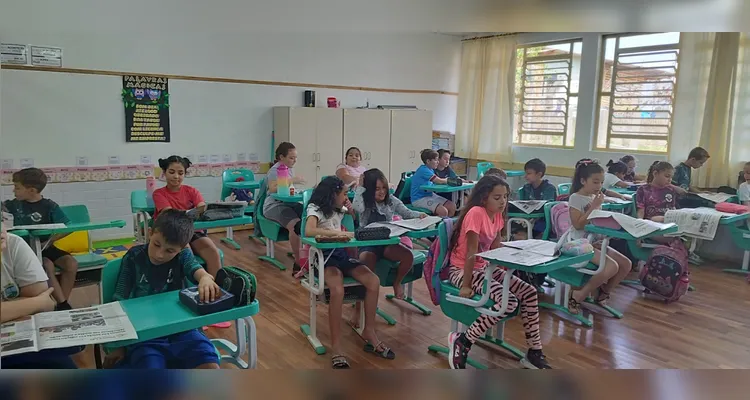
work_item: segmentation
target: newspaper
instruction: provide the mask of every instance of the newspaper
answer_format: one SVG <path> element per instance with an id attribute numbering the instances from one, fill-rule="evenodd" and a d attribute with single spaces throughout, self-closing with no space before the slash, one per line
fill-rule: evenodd
<path id="1" fill-rule="evenodd" d="M 717 203 L 725 202 L 736 196 L 724 193 L 695 193 L 693 194 L 705 199 Z"/>
<path id="2" fill-rule="evenodd" d="M 557 259 L 553 256 L 548 256 L 527 250 L 519 249 L 507 246 L 503 246 L 492 250 L 476 254 L 476 255 L 485 259 L 493 263 L 502 265 L 509 264 L 513 264 L 525 266 L 533 266 L 546 263 Z"/>
<path id="3" fill-rule="evenodd" d="M 503 246 L 505 246 L 521 250 L 524 250 L 547 256 L 557 256 L 557 243 L 549 241 L 534 239 L 530 239 L 528 240 L 522 240 L 507 242 L 503 242 Z"/>
<path id="4" fill-rule="evenodd" d="M 624 214 L 600 210 L 593 210 L 588 218 L 590 220 L 600 218 L 612 218 L 629 234 L 636 238 L 642 237 L 657 231 L 665 229 L 675 225 L 674 223 L 660 223 L 649 220 L 641 219 L 637 219 Z"/>
<path id="5" fill-rule="evenodd" d="M 605 195 L 604 202 L 606 203 L 625 204 L 631 204 L 632 200 L 628 200 L 612 197 L 606 197 Z M 625 196 L 627 195 L 622 195 Z"/>
<path id="6" fill-rule="evenodd" d="M 138 338 L 135 330 L 127 315 L 118 302 L 75 310 L 42 313 L 0 325 L 0 353 L 5 356 L 48 349 L 70 347 L 133 339 Z"/>
<path id="7" fill-rule="evenodd" d="M 545 200 L 527 200 L 523 201 L 519 200 L 520 201 L 510 201 L 510 203 L 526 214 L 530 214 L 537 210 L 541 209 L 547 201 Z"/>
<path id="8" fill-rule="evenodd" d="M 389 237 L 393 238 L 394 237 L 399 237 L 406 234 L 409 230 L 405 228 L 399 226 L 384 222 L 377 222 L 369 224 L 365 228 L 373 228 L 384 227 L 389 229 L 390 233 Z"/>
<path id="9" fill-rule="evenodd" d="M 700 239 L 713 240 L 719 225 L 722 214 L 711 209 L 705 208 L 699 209 L 687 209 L 669 210 L 665 215 L 665 222 L 670 222 L 675 223 L 678 227 L 678 231 L 673 236 L 683 235 Z"/>
<path id="10" fill-rule="evenodd" d="M 394 221 L 388 223 L 395 225 L 411 230 L 423 230 L 433 225 L 441 222 L 443 218 L 436 216 L 427 216 L 429 217 Z"/>
<path id="11" fill-rule="evenodd" d="M 50 224 L 44 224 L 22 225 L 16 225 L 7 229 L 11 230 L 44 230 L 59 229 L 66 228 L 66 225 L 62 223 L 52 223 Z"/>

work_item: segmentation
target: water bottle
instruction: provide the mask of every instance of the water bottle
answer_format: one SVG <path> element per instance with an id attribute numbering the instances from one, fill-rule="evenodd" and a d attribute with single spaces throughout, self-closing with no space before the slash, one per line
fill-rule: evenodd
<path id="1" fill-rule="evenodd" d="M 288 167 L 282 163 L 277 169 L 277 194 L 280 196 L 290 196 L 290 191 L 291 179 Z"/>
<path id="2" fill-rule="evenodd" d="M 146 203 L 149 208 L 154 208 L 153 194 L 156 189 L 156 181 L 155 177 L 151 176 L 150 176 L 146 178 Z"/>

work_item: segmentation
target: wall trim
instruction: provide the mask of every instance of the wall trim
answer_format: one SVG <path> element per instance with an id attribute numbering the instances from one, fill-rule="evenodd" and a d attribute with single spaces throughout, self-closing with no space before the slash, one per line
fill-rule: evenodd
<path id="1" fill-rule="evenodd" d="M 255 85 L 278 86 L 346 90 L 376 92 L 443 95 L 458 96 L 458 92 L 452 92 L 436 90 L 408 89 L 382 88 L 359 86 L 335 85 L 295 82 L 272 81 L 231 78 L 168 74 L 159 74 L 143 72 L 132 72 L 108 70 L 73 68 L 46 67 L 23 65 L 2 65 L 1 69 L 28 71 L 65 73 L 87 75 L 119 76 L 126 75 L 143 75 L 161 77 L 175 80 L 196 81 Z"/>

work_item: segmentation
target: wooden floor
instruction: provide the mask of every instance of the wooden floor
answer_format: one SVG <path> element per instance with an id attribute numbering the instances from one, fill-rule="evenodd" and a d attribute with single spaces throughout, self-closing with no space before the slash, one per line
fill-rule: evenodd
<path id="1" fill-rule="evenodd" d="M 720 269 L 728 266 L 716 264 L 692 268 L 691 281 L 698 291 L 689 293 L 676 303 L 669 304 L 645 298 L 636 290 L 621 285 L 613 294 L 612 305 L 626 314 L 621 321 L 601 314 L 594 315 L 594 328 L 586 328 L 546 310 L 541 311 L 541 328 L 545 354 L 554 368 L 565 369 L 617 368 L 631 369 L 677 368 L 684 369 L 735 368 L 750 368 L 750 285 L 740 276 L 722 273 Z M 240 266 L 256 275 L 259 287 L 260 314 L 255 317 L 258 333 L 258 367 L 266 369 L 311 369 L 330 368 L 330 355 L 317 356 L 298 327 L 308 321 L 308 293 L 291 275 L 290 269 L 283 272 L 256 258 L 264 253 L 264 246 L 258 242 L 249 240 L 246 232 L 236 232 L 235 238 L 243 247 L 238 251 L 219 243 L 225 254 L 225 265 Z M 427 347 L 432 344 L 446 345 L 450 322 L 430 301 L 424 282 L 415 282 L 415 298 L 433 309 L 432 316 L 424 316 L 408 305 L 385 300 L 382 296 L 391 290 L 382 287 L 379 306 L 398 320 L 397 326 L 388 326 L 381 318 L 376 319 L 379 337 L 397 353 L 396 360 L 385 360 L 364 352 L 362 339 L 350 329 L 344 327 L 344 350 L 352 368 L 449 368 L 445 356 L 428 354 Z M 521 365 L 502 351 L 475 345 L 470 354 L 493 368 L 518 369 Z M 526 348 L 520 317 L 506 324 L 506 340 L 525 352 Z M 82 306 L 96 302 L 95 288 L 76 289 L 71 300 L 74 306 Z M 319 336 L 324 345 L 329 344 L 327 307 L 321 304 L 318 308 Z M 81 367 L 93 369 L 93 356 L 90 350 L 75 356 Z M 209 337 L 232 337 L 234 329 L 210 329 Z M 285 254 L 288 247 L 282 243 L 275 254 Z M 220 236 L 212 235 L 217 244 Z"/>

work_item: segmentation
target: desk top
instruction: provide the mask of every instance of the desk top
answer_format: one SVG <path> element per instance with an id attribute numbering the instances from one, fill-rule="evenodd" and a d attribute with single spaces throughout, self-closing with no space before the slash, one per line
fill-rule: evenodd
<path id="1" fill-rule="evenodd" d="M 525 175 L 525 171 L 519 170 L 507 170 L 505 171 L 508 177 L 518 177 L 523 176 Z"/>
<path id="2" fill-rule="evenodd" d="M 544 218 L 545 216 L 544 212 L 539 212 L 527 214 L 522 212 L 511 212 L 513 213 L 509 213 L 506 215 L 510 218 L 532 219 Z"/>
<path id="3" fill-rule="evenodd" d="M 271 193 L 270 196 L 275 199 L 282 202 L 295 203 L 304 201 L 303 200 L 303 196 L 301 191 L 296 193 L 296 190 L 294 195 L 286 196 L 279 195 L 278 193 Z"/>
<path id="4" fill-rule="evenodd" d="M 238 182 L 225 182 L 224 184 L 227 188 L 236 189 L 247 189 L 249 190 L 256 189 L 260 188 L 260 182 L 256 181 L 240 181 Z"/>
<path id="5" fill-rule="evenodd" d="M 433 225 L 434 226 L 421 230 L 411 230 L 407 232 L 404 236 L 415 239 L 426 238 L 436 237 L 439 235 L 437 227 Z"/>
<path id="6" fill-rule="evenodd" d="M 322 250 L 323 249 L 349 248 L 354 247 L 379 246 L 384 246 L 398 244 L 401 240 L 397 237 L 389 238 L 389 239 L 366 241 L 360 241 L 353 239 L 347 242 L 332 242 L 320 243 L 311 237 L 305 237 L 301 239 L 303 244 L 306 244 Z"/>
<path id="7" fill-rule="evenodd" d="M 20 237 L 28 237 L 29 235 L 29 231 L 20 229 L 17 230 L 9 229 L 8 232 Z"/>
<path id="8" fill-rule="evenodd" d="M 636 190 L 633 190 L 629 187 L 627 188 L 615 187 L 608 189 L 616 193 L 623 194 L 627 194 L 632 195 L 636 193 Z"/>
<path id="9" fill-rule="evenodd" d="M 98 223 L 94 222 L 90 223 L 74 223 L 66 224 L 66 228 L 35 230 L 29 231 L 29 235 L 37 237 L 40 236 L 47 236 L 57 234 L 65 234 L 82 231 L 88 231 L 115 228 L 121 228 L 126 226 L 125 221 L 119 220 L 104 222 Z"/>
<path id="10" fill-rule="evenodd" d="M 746 213 L 742 214 L 738 214 L 734 216 L 723 216 L 720 220 L 720 225 L 726 225 L 733 224 L 747 220 L 750 218 L 750 214 Z"/>
<path id="11" fill-rule="evenodd" d="M 608 228 L 600 227 L 589 224 L 585 226 L 585 231 L 591 233 L 604 235 L 611 238 L 632 241 L 654 237 L 662 236 L 675 233 L 678 231 L 678 226 L 674 226 L 656 231 L 638 238 L 634 237 L 624 230 L 616 230 Z"/>
<path id="12" fill-rule="evenodd" d="M 244 216 L 235 218 L 212 221 L 196 221 L 194 224 L 194 228 L 197 230 L 201 230 L 208 229 L 229 227 L 249 224 L 253 224 L 252 218 L 248 216 Z"/>
<path id="13" fill-rule="evenodd" d="M 259 303 L 256 299 L 252 304 L 246 306 L 233 308 L 226 311 L 201 316 L 194 313 L 179 301 L 179 291 L 171 291 L 155 295 L 131 299 L 120 302 L 123 309 L 127 314 L 138 336 L 137 339 L 113 342 L 106 344 L 107 349 L 125 346 L 218 323 L 255 315 L 259 312 Z"/>
<path id="14" fill-rule="evenodd" d="M 548 273 L 559 269 L 568 267 L 572 265 L 578 264 L 590 261 L 593 257 L 594 253 L 590 253 L 576 256 L 560 256 L 556 259 L 552 261 L 534 266 L 528 266 L 509 263 L 505 261 L 500 261 L 485 257 L 483 258 L 493 264 L 499 265 L 507 268 L 517 270 L 534 273 Z"/>
<path id="15" fill-rule="evenodd" d="M 475 185 L 474 181 L 471 183 L 465 183 L 461 186 L 437 185 L 424 185 L 420 186 L 420 189 L 426 191 L 431 191 L 437 193 L 449 193 L 467 190 L 472 189 Z"/>

